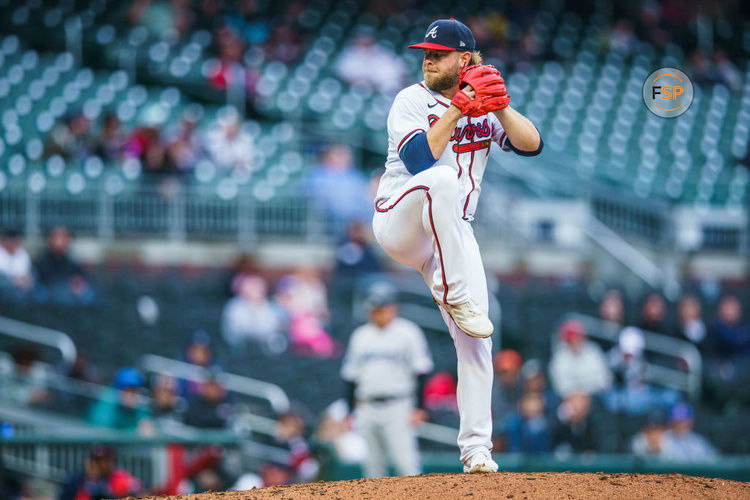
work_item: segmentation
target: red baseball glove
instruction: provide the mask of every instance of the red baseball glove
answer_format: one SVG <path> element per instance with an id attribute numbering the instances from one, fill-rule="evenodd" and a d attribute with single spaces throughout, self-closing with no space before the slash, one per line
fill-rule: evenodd
<path id="1" fill-rule="evenodd" d="M 478 117 L 506 107 L 509 103 L 509 98 L 503 78 L 498 70 L 492 65 L 475 65 L 464 69 L 460 74 L 459 88 L 451 102 L 458 107 L 464 116 Z M 475 93 L 474 99 L 470 97 L 462 90 L 466 85 L 470 85 Z"/>

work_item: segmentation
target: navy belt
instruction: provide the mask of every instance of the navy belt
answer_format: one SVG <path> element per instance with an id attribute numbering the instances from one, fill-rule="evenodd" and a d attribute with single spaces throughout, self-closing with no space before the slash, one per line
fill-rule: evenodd
<path id="1" fill-rule="evenodd" d="M 364 401 L 368 403 L 384 403 L 407 398 L 411 396 L 405 395 L 391 395 L 389 396 L 376 396 L 365 399 Z"/>

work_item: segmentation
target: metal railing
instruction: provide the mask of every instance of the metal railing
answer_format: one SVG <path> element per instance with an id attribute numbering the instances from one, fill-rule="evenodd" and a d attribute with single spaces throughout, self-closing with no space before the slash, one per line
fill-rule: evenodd
<path id="1" fill-rule="evenodd" d="M 82 468 L 93 444 L 105 443 L 115 446 L 118 452 L 118 464 L 138 477 L 148 488 L 163 484 L 167 478 L 167 451 L 169 446 L 177 444 L 188 447 L 219 445 L 226 451 L 234 450 L 244 458 L 258 462 L 271 460 L 286 464 L 289 459 L 289 450 L 263 443 L 274 435 L 275 420 L 252 414 L 240 405 L 235 405 L 231 430 L 209 430 L 178 424 L 148 426 L 138 431 L 117 430 L 92 426 L 79 417 L 72 417 L 60 412 L 28 407 L 0 397 L 0 420 L 6 423 L 0 442 L 0 451 L 4 465 L 15 472 L 60 483 L 71 473 Z M 86 397 L 114 397 L 111 388 L 72 381 L 64 377 L 49 380 L 48 388 Z M 146 396 L 140 396 L 144 407 L 150 406 L 152 400 Z M 3 383 L 11 382 L 6 378 Z"/>
<path id="2" fill-rule="evenodd" d="M 72 473 L 83 469 L 86 460 L 93 444 L 107 444 L 117 448 L 117 465 L 141 480 L 145 488 L 152 488 L 164 484 L 168 478 L 167 453 L 170 446 L 177 445 L 192 447 L 220 445 L 225 451 L 232 450 L 263 460 L 267 457 L 288 461 L 289 453 L 280 448 L 249 441 L 245 441 L 230 431 L 199 430 L 188 436 L 180 436 L 164 433 L 146 437 L 132 432 L 93 428 L 78 430 L 65 428 L 63 433 L 59 428 L 57 432 L 18 433 L 11 437 L 0 440 L 0 451 L 4 463 L 7 468 L 18 473 L 60 483 Z"/>
<path id="3" fill-rule="evenodd" d="M 193 238 L 208 238 L 231 239 L 246 242 L 265 237 L 317 238 L 325 235 L 327 219 L 311 198 L 302 196 L 290 189 L 278 192 L 267 201 L 257 200 L 250 186 L 209 187 L 205 185 L 175 184 L 167 188 L 135 182 L 118 192 L 108 189 L 105 182 L 91 184 L 79 193 L 73 194 L 63 187 L 50 186 L 41 193 L 35 193 L 22 186 L 7 186 L 0 191 L 0 226 L 22 228 L 28 236 L 34 236 L 51 227 L 62 224 L 81 235 L 95 235 L 104 239 L 133 236 L 158 237 L 174 239 Z"/>
<path id="4" fill-rule="evenodd" d="M 618 262 L 644 283 L 653 288 L 662 289 L 668 298 L 678 297 L 681 288 L 677 279 L 677 273 L 673 266 L 655 262 L 625 238 L 645 243 L 658 250 L 669 250 L 662 255 L 673 261 L 677 250 L 674 245 L 673 214 L 668 205 L 658 200 L 641 199 L 624 196 L 611 188 L 595 181 L 580 183 L 570 176 L 555 170 L 554 167 L 566 166 L 566 171 L 572 171 L 571 160 L 563 155 L 550 160 L 507 158 L 498 161 L 498 154 L 490 155 L 493 168 L 489 168 L 485 177 L 490 185 L 498 186 L 509 181 L 519 181 L 528 189 L 544 200 L 575 197 L 585 199 L 588 206 L 588 216 L 581 228 L 590 241 L 600 246 L 606 253 L 607 258 Z M 742 251 L 743 234 L 747 237 L 748 229 L 738 230 L 737 246 L 731 250 Z"/>
<path id="5" fill-rule="evenodd" d="M 143 179 L 123 180 L 118 173 L 106 173 L 97 179 L 81 180 L 86 186 L 50 180 L 41 192 L 32 190 L 23 176 L 14 177 L 0 188 L 0 225 L 24 229 L 27 235 L 34 236 L 53 226 L 64 225 L 80 235 L 95 235 L 104 240 L 131 236 L 182 239 L 213 239 L 234 240 L 244 244 L 265 238 L 289 238 L 317 241 L 341 233 L 340 221 L 320 207 L 314 199 L 292 184 L 276 187 L 246 179 L 227 178 L 217 182 L 201 184 L 187 178 L 158 184 Z M 506 154 L 500 161 L 493 153 L 483 181 L 480 205 L 474 225 L 477 236 L 486 241 L 500 241 L 515 248 L 530 243 L 518 226 L 518 221 L 512 212 L 515 198 L 536 197 L 545 200 L 578 198 L 586 200 L 592 216 L 619 234 L 661 248 L 673 246 L 673 212 L 669 206 L 655 201 L 627 197 L 593 181 L 584 185 L 567 175 L 552 168 L 560 162 L 554 158 L 551 166 L 537 159 L 518 159 Z M 707 230 L 705 246 L 738 251 L 747 250 L 748 228 L 733 225 Z"/>
<path id="6" fill-rule="evenodd" d="M 83 420 L 87 407 L 100 400 L 105 400 L 114 405 L 120 404 L 115 390 L 111 387 L 71 378 L 55 372 L 49 364 L 38 362 L 38 366 L 45 375 L 41 378 L 29 375 L 0 371 L 0 419 L 18 423 L 30 429 L 60 426 L 74 429 L 85 428 L 90 425 Z M 222 380 L 228 390 L 266 400 L 277 414 L 289 410 L 289 401 L 283 390 L 273 384 L 244 377 L 231 376 Z M 240 435 L 259 434 L 265 437 L 274 437 L 276 422 L 273 418 L 264 417 L 253 413 L 248 405 L 238 402 L 233 404 L 232 426 Z M 163 368 L 150 371 L 193 381 L 203 381 L 205 372 L 199 367 L 153 355 L 146 355 L 144 365 L 148 366 L 157 365 Z M 32 408 L 25 409 L 26 402 L 14 398 L 12 387 L 17 384 L 23 386 L 32 385 L 33 389 L 48 392 L 47 397 Z M 196 430 L 186 425 L 178 425 L 169 427 L 173 435 L 192 436 Z M 145 409 L 154 406 L 151 396 L 140 393 L 138 404 Z M 6 352 L 0 351 L 0 368 L 4 368 L 1 362 L 12 362 Z"/>
<path id="7" fill-rule="evenodd" d="M 0 317 L 0 335 L 6 336 L 21 340 L 26 343 L 33 343 L 53 348 L 59 351 L 63 360 L 69 364 L 73 364 L 77 356 L 77 351 L 74 343 L 70 337 L 61 331 L 38 326 L 4 317 Z"/>
<path id="8" fill-rule="evenodd" d="M 669 228 L 669 208 L 666 204 L 651 200 L 635 200 L 623 196 L 613 190 L 604 190 L 600 188 L 592 193 L 589 200 L 592 216 L 624 236 L 633 236 L 655 245 L 665 245 L 671 243 Z"/>
<path id="9" fill-rule="evenodd" d="M 320 206 L 315 198 L 291 186 L 276 189 L 270 199 L 259 199 L 252 183 L 240 184 L 197 185 L 188 183 L 174 183 L 166 187 L 133 181 L 115 191 L 107 182 L 91 182 L 80 192 L 74 194 L 61 185 L 47 186 L 43 192 L 37 193 L 18 183 L 9 184 L 0 190 L 0 226 L 23 229 L 27 236 L 36 236 L 54 226 L 63 225 L 80 235 L 93 235 L 105 240 L 132 236 L 177 239 L 222 239 L 247 243 L 270 237 L 275 239 L 290 238 L 318 241 L 342 233 L 342 223 Z M 512 224 L 503 224 L 494 217 L 480 217 L 474 226 L 484 235 L 497 239 L 513 228 Z"/>
<path id="10" fill-rule="evenodd" d="M 111 387 L 72 378 L 56 372 L 51 365 L 36 361 L 34 374 L 24 374 L 5 371 L 7 364 L 0 371 L 0 399 L 6 407 L 3 411 L 12 411 L 14 405 L 23 405 L 30 404 L 37 410 L 45 413 L 56 419 L 70 418 L 65 425 L 70 426 L 77 422 L 81 425 L 87 425 L 84 420 L 88 410 L 98 401 L 106 401 L 114 405 L 120 405 L 116 390 Z M 150 407 L 152 401 L 146 394 L 138 394 L 138 403 L 144 408 Z M 39 395 L 43 398 L 32 402 L 26 399 L 30 395 Z M 0 361 L 7 362 L 6 353 L 0 351 Z M 20 394 L 15 391 L 16 386 L 21 388 Z M 27 389 L 31 394 L 26 394 Z"/>
<path id="11" fill-rule="evenodd" d="M 625 266 L 640 279 L 654 289 L 662 289 L 667 297 L 673 299 L 680 295 L 681 286 L 678 281 L 663 268 L 659 266 L 623 238 L 605 223 L 592 214 L 588 221 L 585 232 L 590 238 L 608 252 L 611 257 Z"/>
<path id="12" fill-rule="evenodd" d="M 101 440 L 94 441 L 96 434 L 75 438 L 66 436 L 65 442 L 50 442 L 38 436 L 27 438 L 15 438 L 2 443 L 2 458 L 7 468 L 21 474 L 42 478 L 51 481 L 61 483 L 72 473 L 83 469 L 93 443 Z M 142 443 L 138 446 L 131 444 L 118 446 L 118 466 L 125 469 L 138 478 L 149 488 L 165 482 L 166 477 L 158 472 L 165 468 L 157 464 L 163 463 L 164 446 L 146 446 Z"/>
<path id="13" fill-rule="evenodd" d="M 457 440 L 459 432 L 459 429 L 453 427 L 427 422 L 425 422 L 419 426 L 416 430 L 417 437 L 421 439 L 450 446 L 457 447 Z"/>
<path id="14" fill-rule="evenodd" d="M 274 384 L 267 382 L 234 374 L 222 373 L 220 376 L 223 387 L 228 391 L 267 401 L 276 414 L 287 412 L 291 406 L 288 396 L 282 388 Z M 192 364 L 156 355 L 149 354 L 142 356 L 140 364 L 144 371 L 172 376 L 176 378 L 198 382 L 202 382 L 210 378 L 211 374 L 209 370 Z"/>
<path id="15" fill-rule="evenodd" d="M 677 339 L 653 332 L 643 331 L 645 343 L 644 350 L 669 358 L 684 361 L 687 371 L 682 371 L 677 369 L 646 362 L 645 381 L 655 385 L 672 388 L 685 393 L 689 395 L 691 399 L 696 400 L 700 397 L 702 378 L 702 358 L 697 348 L 690 342 Z M 570 319 L 578 320 L 584 323 L 587 336 L 614 344 L 618 342 L 622 326 L 593 317 L 576 313 L 572 313 L 564 316 L 561 322 Z M 553 352 L 558 340 L 558 336 L 556 332 L 551 335 Z"/>

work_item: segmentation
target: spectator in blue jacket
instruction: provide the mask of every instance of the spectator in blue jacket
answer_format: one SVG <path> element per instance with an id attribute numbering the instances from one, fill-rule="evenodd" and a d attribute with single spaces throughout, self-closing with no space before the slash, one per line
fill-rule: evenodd
<path id="1" fill-rule="evenodd" d="M 717 458 L 719 454 L 715 447 L 705 438 L 693 431 L 694 417 L 692 407 L 686 403 L 679 403 L 670 409 L 670 429 L 665 433 L 660 457 L 669 461 L 684 462 L 705 462 Z"/>
<path id="2" fill-rule="evenodd" d="M 737 297 L 733 295 L 725 295 L 720 301 L 718 307 L 717 318 L 713 332 L 714 339 L 718 353 L 723 359 L 727 359 L 750 355 L 750 327 L 742 322 L 742 307 Z"/>
<path id="3" fill-rule="evenodd" d="M 711 331 L 710 343 L 713 348 L 706 362 L 708 377 L 713 386 L 709 394 L 719 401 L 728 402 L 734 400 L 741 403 L 750 399 L 750 325 L 743 320 L 742 305 L 735 295 L 728 294 L 722 297 L 718 304 L 717 318 Z"/>
<path id="4" fill-rule="evenodd" d="M 505 428 L 507 451 L 534 454 L 545 453 L 551 451 L 552 443 L 552 431 L 550 422 L 546 415 L 544 399 L 540 393 L 532 392 L 523 395 L 518 404 L 518 409 L 510 415 L 506 423 Z"/>
<path id="5" fill-rule="evenodd" d="M 148 421 L 149 413 L 145 400 L 139 393 L 145 382 L 140 372 L 132 367 L 123 367 L 116 373 L 112 388 L 107 390 L 91 407 L 88 412 L 87 421 L 94 425 L 116 429 L 136 431 L 144 423 Z"/>
<path id="6" fill-rule="evenodd" d="M 369 186 L 368 179 L 362 171 L 355 166 L 351 148 L 343 144 L 333 144 L 324 150 L 320 164 L 311 169 L 304 181 L 304 187 L 323 210 L 336 233 L 340 234 L 349 222 L 357 220 L 362 221 L 369 221 L 375 208 L 369 192 Z"/>

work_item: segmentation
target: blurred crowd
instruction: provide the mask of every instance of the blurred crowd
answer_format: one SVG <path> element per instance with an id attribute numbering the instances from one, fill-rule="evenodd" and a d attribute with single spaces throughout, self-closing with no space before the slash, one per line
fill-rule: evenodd
<path id="1" fill-rule="evenodd" d="M 33 261 L 24 245 L 23 233 L 14 229 L 5 229 L 0 236 L 0 297 L 11 300 L 22 301 L 29 300 L 43 303 L 48 302 L 85 305 L 94 302 L 95 292 L 88 279 L 85 270 L 70 254 L 71 234 L 65 226 L 56 226 L 47 233 L 46 247 Z"/>
<path id="2" fill-rule="evenodd" d="M 178 183 L 200 182 L 229 175 L 238 180 L 247 180 L 258 170 L 255 158 L 259 153 L 255 145 L 260 133 L 257 125 L 245 121 L 235 108 L 228 106 L 221 108 L 213 120 L 203 120 L 203 107 L 193 105 L 183 113 L 180 120 L 173 126 L 165 126 L 158 114 L 146 113 L 144 121 L 127 131 L 115 113 L 104 115 L 99 123 L 92 123 L 83 113 L 74 113 L 63 118 L 48 135 L 45 146 L 45 160 L 48 171 L 53 175 L 59 174 L 65 167 L 65 163 L 82 166 L 88 174 L 101 173 L 105 168 L 120 172 L 127 179 L 140 179 L 145 183 L 158 186 L 162 195 L 168 198 Z M 304 174 L 298 181 L 298 190 L 309 197 L 320 208 L 322 215 L 331 223 L 329 230 L 340 233 L 347 224 L 353 221 L 369 221 L 373 210 L 371 200 L 377 187 L 356 163 L 351 147 L 344 144 L 320 142 L 312 146 L 318 151 L 317 158 L 310 159 Z"/>
<path id="3" fill-rule="evenodd" d="M 252 95 L 260 77 L 259 67 L 264 61 L 273 60 L 288 64 L 299 62 L 312 39 L 310 25 L 317 15 L 307 10 L 308 2 L 300 1 L 290 2 L 280 6 L 269 6 L 253 0 L 245 0 L 231 4 L 226 2 L 206 0 L 199 2 L 176 1 L 134 0 L 127 13 L 128 24 L 144 26 L 152 36 L 172 41 L 184 40 L 197 31 L 210 34 L 212 51 L 215 57 L 207 73 L 208 84 L 215 89 L 224 90 L 233 85 L 243 86 L 248 95 Z M 347 83 L 368 86 L 386 93 L 393 93 L 399 89 L 406 74 L 404 64 L 395 53 L 377 43 L 370 32 L 364 32 L 351 47 L 342 54 L 335 66 L 336 74 Z M 369 69 L 376 63 L 383 71 L 373 72 Z"/>
<path id="4" fill-rule="evenodd" d="M 202 115 L 202 108 L 195 106 L 185 111 L 177 124 L 171 127 L 165 127 L 158 113 L 147 113 L 142 123 L 127 131 L 115 113 L 104 115 L 99 124 L 93 123 L 83 114 L 71 114 L 63 118 L 51 131 L 45 144 L 45 154 L 48 163 L 62 160 L 67 162 L 82 163 L 93 158 L 107 166 L 122 165 L 123 170 L 133 170 L 136 176 L 142 174 L 149 180 L 165 174 L 178 175 L 193 171 L 201 160 L 209 160 L 216 169 L 246 175 L 253 173 L 254 138 L 235 109 L 230 107 L 221 108 L 212 122 L 203 127 L 199 126 Z"/>
<path id="5" fill-rule="evenodd" d="M 209 71 L 208 80 L 212 87 L 223 90 L 236 83 L 232 66 L 236 64 L 246 66 L 244 84 L 248 91 L 252 91 L 258 79 L 257 66 L 265 58 L 288 62 L 296 61 L 302 54 L 309 32 L 300 22 L 300 15 L 305 6 L 303 2 L 290 2 L 279 8 L 266 9 L 261 1 L 247 0 L 230 3 L 214 0 L 206 0 L 198 2 L 180 1 L 134 0 L 127 11 L 126 21 L 133 26 L 139 25 L 145 27 L 152 36 L 173 41 L 187 38 L 196 31 L 203 31 L 210 34 L 216 61 Z"/>
<path id="6" fill-rule="evenodd" d="M 215 358 L 208 333 L 198 330 L 190 337 L 185 349 L 184 362 L 207 370 L 207 377 L 183 379 L 159 373 L 147 377 L 135 367 L 126 366 L 117 370 L 110 384 L 105 387 L 97 369 L 81 354 L 73 365 L 50 365 L 41 361 L 39 351 L 30 345 L 21 344 L 7 357 L 0 357 L 0 398 L 4 403 L 45 410 L 80 419 L 95 427 L 116 430 L 146 438 L 165 435 L 176 436 L 185 435 L 186 428 L 240 433 L 242 414 L 236 408 L 232 393 L 226 387 L 225 374 Z M 236 484 L 236 490 L 313 480 L 318 475 L 318 463 L 307 440 L 305 424 L 298 413 L 286 413 L 276 417 L 277 423 L 270 444 L 287 451 L 288 459 L 263 462 L 251 474 L 245 469 L 239 473 L 227 468 L 225 460 L 228 450 L 216 445 L 186 447 L 176 444 L 166 447 L 171 469 L 164 483 L 145 489 L 140 480 L 117 466 L 115 448 L 94 444 L 83 470 L 71 472 L 59 491 L 59 500 L 79 500 L 83 498 L 121 498 L 138 494 L 178 494 L 230 489 Z M 12 495 L 8 498 L 48 498 L 37 491 L 47 489 L 34 482 L 16 481 L 13 487 L 19 496 Z M 3 423 L 3 437 L 11 437 L 15 431 L 13 424 Z"/>
<path id="7" fill-rule="evenodd" d="M 616 53 L 625 56 L 636 55 L 643 50 L 641 43 L 646 43 L 658 51 L 679 49 L 685 60 L 684 66 L 697 83 L 704 84 L 722 83 L 733 90 L 741 89 L 742 75 L 735 62 L 740 55 L 737 51 L 737 40 L 741 38 L 744 27 L 740 21 L 747 13 L 747 7 L 740 1 L 709 3 L 696 0 L 685 1 L 667 0 L 645 0 L 626 3 L 603 4 L 592 12 L 589 4 L 584 2 L 569 4 L 566 8 L 568 16 L 573 13 L 580 17 L 567 17 L 574 29 L 582 29 L 582 19 L 590 19 L 599 49 Z M 514 2 L 507 3 L 503 11 L 471 16 L 467 22 L 487 59 L 500 67 L 522 71 L 535 61 L 567 55 L 563 53 L 547 54 L 542 41 L 545 35 L 533 21 L 537 11 L 533 2 Z"/>
<path id="8" fill-rule="evenodd" d="M 259 345 L 262 350 L 269 353 L 282 353 L 289 343 L 296 354 L 334 357 L 339 349 L 327 331 L 329 312 L 327 301 L 327 290 L 318 270 L 312 267 L 303 267 L 294 273 L 283 276 L 277 282 L 273 296 L 269 296 L 268 286 L 265 280 L 250 269 L 243 269 L 232 280 L 231 288 L 234 295 L 225 306 L 222 316 L 222 335 L 234 355 L 241 357 L 248 351 L 248 345 Z"/>
<path id="9" fill-rule="evenodd" d="M 583 320 L 569 319 L 560 325 L 547 369 L 537 358 L 524 361 L 516 350 L 504 349 L 494 357 L 496 380 L 493 404 L 497 449 L 527 453 L 631 452 L 640 456 L 666 459 L 674 462 L 711 460 L 719 453 L 706 439 L 693 431 L 694 409 L 687 401 L 687 393 L 665 383 L 670 370 L 687 373 L 691 352 L 678 343 L 670 343 L 670 339 L 692 344 L 702 356 L 704 371 L 702 404 L 737 405 L 747 404 L 750 375 L 746 369 L 750 355 L 750 326 L 743 317 L 741 304 L 736 295 L 728 294 L 721 297 L 713 321 L 704 320 L 700 303 L 695 295 L 685 294 L 677 304 L 677 322 L 667 321 L 667 304 L 659 294 L 651 293 L 644 298 L 636 326 L 627 324 L 622 294 L 617 290 L 609 290 L 599 304 L 600 320 L 587 326 Z M 604 352 L 600 340 L 615 339 L 615 345 Z M 641 429 L 628 436 L 627 429 L 636 429 Z"/>
<path id="10" fill-rule="evenodd" d="M 710 3 L 694 0 L 689 1 L 661 0 L 657 2 L 647 1 L 615 7 L 616 22 L 610 27 L 605 47 L 625 55 L 637 53 L 639 40 L 647 42 L 659 50 L 665 50 L 670 45 L 683 51 L 688 70 L 696 83 L 703 84 L 721 83 L 733 90 L 739 90 L 742 85 L 742 73 L 729 55 L 738 56 L 736 42 L 744 27 L 739 22 L 747 8 L 737 1 Z"/>
<path id="11" fill-rule="evenodd" d="M 243 405 L 227 387 L 223 360 L 241 362 L 255 356 L 329 359 L 338 364 L 343 345 L 331 335 L 331 329 L 346 321 L 346 309 L 337 301 L 350 297 L 358 279 L 381 269 L 362 222 L 354 221 L 349 224 L 336 249 L 336 264 L 332 274 L 324 276 L 319 269 L 308 265 L 271 278 L 250 254 L 241 255 L 226 274 L 223 289 L 227 300 L 217 323 L 216 335 L 198 329 L 187 338 L 181 360 L 204 372 L 203 380 L 183 379 L 157 374 L 147 376 L 133 365 L 117 369 L 111 378 L 102 376 L 110 368 L 93 365 L 82 351 L 73 364 L 45 362 L 43 354 L 33 343 L 12 345 L 6 355 L 0 349 L 0 398 L 4 403 L 73 417 L 96 427 L 134 433 L 145 438 L 192 428 L 237 432 L 246 427 L 242 419 Z M 46 250 L 36 259 L 30 258 L 20 231 L 7 230 L 0 239 L 0 303 L 12 307 L 19 303 L 61 306 L 91 307 L 104 298 L 91 282 L 89 275 L 70 255 L 70 234 L 63 226 L 49 230 Z M 251 473 L 233 474 L 225 468 L 224 451 L 218 446 L 176 452 L 180 466 L 167 483 L 149 491 L 153 493 L 184 493 L 232 488 L 233 484 L 242 489 L 311 480 L 318 475 L 318 459 L 313 455 L 305 420 L 297 413 L 276 416 L 278 429 L 271 444 L 289 450 L 289 460 L 263 463 Z M 96 492 L 106 492 L 112 498 L 143 492 L 140 482 L 117 468 L 114 449 L 94 447 L 83 471 L 77 471 L 69 479 L 60 498 L 96 498 Z M 329 286 L 338 291 L 333 300 L 343 313 L 332 319 L 328 300 Z M 3 423 L 5 436 L 13 435 L 13 425 Z M 20 482 L 13 487 L 30 488 L 28 483 Z"/>
<path id="12" fill-rule="evenodd" d="M 259 77 L 259 65 L 265 60 L 277 60 L 287 64 L 299 62 L 315 35 L 310 29 L 322 13 L 311 2 L 297 1 L 271 7 L 255 0 L 244 0 L 231 5 L 217 0 L 196 2 L 180 1 L 134 0 L 127 12 L 127 23 L 144 26 L 153 36 L 170 41 L 184 40 L 199 29 L 210 35 L 216 60 L 209 73 L 209 84 L 223 90 L 236 78 L 233 65 L 242 65 L 248 91 L 252 93 Z M 565 12 L 579 16 L 573 23 L 575 29 L 581 29 L 581 20 L 592 18 L 601 48 L 626 54 L 638 51 L 638 42 L 647 42 L 659 51 L 674 45 L 682 48 L 697 79 L 707 82 L 720 81 L 736 89 L 738 73 L 732 61 L 738 54 L 737 40 L 741 38 L 744 27 L 741 22 L 748 14 L 746 5 L 738 0 L 719 2 L 663 0 L 640 0 L 635 2 L 592 5 L 584 2 L 566 4 Z M 514 1 L 505 2 L 500 10 L 495 5 L 469 11 L 459 6 L 451 12 L 457 18 L 464 16 L 487 60 L 508 69 L 522 69 L 533 61 L 555 56 L 545 53 L 544 39 L 547 34 L 537 21 L 537 14 L 549 6 L 542 2 Z M 350 84 L 367 86 L 390 94 L 400 89 L 409 71 L 396 53 L 378 40 L 369 24 L 365 23 L 359 27 L 353 42 L 343 50 L 334 65 L 337 76 Z M 363 15 L 377 21 L 392 19 L 400 14 L 416 19 L 422 18 L 429 10 L 414 0 L 403 2 L 368 2 L 360 6 Z M 435 11 L 431 15 L 436 18 L 446 13 Z M 370 71 L 372 67 L 382 68 L 377 72 Z"/>
<path id="13" fill-rule="evenodd" d="M 116 113 L 107 113 L 93 122 L 80 111 L 65 115 L 47 136 L 44 150 L 47 169 L 53 177 L 62 170 L 63 160 L 83 164 L 88 174 L 98 172 L 105 166 L 116 165 L 127 179 L 139 178 L 163 186 L 162 194 L 169 195 L 178 180 L 186 181 L 186 173 L 195 173 L 198 181 L 214 178 L 216 173 L 230 173 L 245 181 L 261 167 L 257 157 L 264 154 L 257 125 L 251 125 L 232 107 L 223 108 L 213 116 L 204 116 L 201 106 L 192 106 L 173 124 L 166 124 L 163 113 L 142 111 L 136 124 L 125 127 Z M 232 67 L 242 65 L 249 92 L 253 94 L 261 63 L 272 58 L 291 64 L 302 61 L 312 37 L 306 25 L 315 8 L 303 0 L 277 6 L 255 1 L 225 2 L 207 0 L 198 2 L 154 0 L 132 0 L 125 16 L 128 24 L 142 26 L 155 37 L 173 41 L 187 39 L 198 31 L 209 35 L 215 59 L 208 77 L 210 85 L 224 90 L 234 75 Z M 592 20 L 600 49 L 628 56 L 642 52 L 641 42 L 646 42 L 660 50 L 675 46 L 681 48 L 687 70 L 697 83 L 723 83 L 732 90 L 742 86 L 742 75 L 733 52 L 742 27 L 737 25 L 744 5 L 735 0 L 714 5 L 694 0 L 687 2 L 645 0 L 623 5 L 595 8 Z M 504 71 L 522 70 L 535 61 L 560 58 L 560 54 L 548 54 L 543 24 L 538 18 L 538 2 L 507 2 L 501 11 L 477 12 L 465 17 L 488 61 L 500 66 Z M 414 78 L 416 67 L 409 67 L 389 41 L 380 39 L 370 22 L 354 27 L 350 40 L 331 58 L 331 71 L 342 82 L 392 95 Z M 319 146 L 319 161 L 304 159 L 316 173 L 300 183 L 304 190 L 313 190 L 329 216 L 364 219 L 370 208 L 360 201 L 368 183 L 361 169 L 367 167 L 355 161 L 345 145 Z M 398 7 L 389 2 L 361 6 L 374 20 L 404 12 L 408 15 L 424 14 L 424 8 L 412 1 Z M 592 13 L 575 5 L 566 5 L 562 18 L 577 30 Z M 329 188 L 332 182 L 347 182 L 334 198 Z M 709 33 L 710 42 L 700 39 L 703 32 Z"/>
<path id="14" fill-rule="evenodd" d="M 507 348 L 500 351 L 493 358 L 495 377 L 492 402 L 495 451 L 535 455 L 554 454 L 561 459 L 574 454 L 621 453 L 678 463 L 711 461 L 720 455 L 719 448 L 694 428 L 697 418 L 703 429 L 711 429 L 707 408 L 730 408 L 730 413 L 750 402 L 750 374 L 747 369 L 750 358 L 750 328 L 738 297 L 730 293 L 719 296 L 713 318 L 705 318 L 698 295 L 686 294 L 675 304 L 675 322 L 671 321 L 670 306 L 660 294 L 651 293 L 642 298 L 638 312 L 627 316 L 623 292 L 613 289 L 604 293 L 598 305 L 599 317 L 574 316 L 561 322 L 554 338 L 550 357 L 524 359 L 518 350 Z M 429 421 L 455 426 L 458 422 L 455 372 L 441 371 L 430 375 L 424 385 L 421 407 L 429 411 Z M 340 440 L 333 441 L 340 457 L 355 457 L 362 444 L 352 438 L 350 427 L 340 431 Z M 699 353 L 703 366 L 702 395 L 692 391 L 688 382 L 691 373 L 696 376 L 701 371 L 695 364 L 694 353 Z"/>
<path id="15" fill-rule="evenodd" d="M 698 295 L 686 294 L 675 304 L 673 316 L 666 300 L 656 293 L 645 295 L 634 314 L 627 315 L 623 293 L 614 288 L 603 294 L 598 306 L 599 318 L 573 315 L 558 325 L 549 359 L 522 356 L 523 349 L 504 348 L 493 357 L 495 380 L 492 399 L 495 451 L 535 455 L 552 453 L 562 458 L 571 454 L 622 453 L 674 462 L 705 462 L 719 456 L 719 449 L 693 428 L 706 406 L 748 404 L 750 329 L 737 296 L 729 293 L 719 296 L 713 318 L 705 318 Z M 187 337 L 181 360 L 203 371 L 199 379 L 144 373 L 132 366 L 119 368 L 111 379 L 103 378 L 101 367 L 92 366 L 81 353 L 72 365 L 42 363 L 39 350 L 24 343 L 0 359 L 0 399 L 25 407 L 60 412 L 99 427 L 131 432 L 146 438 L 187 428 L 241 432 L 244 411 L 237 394 L 227 388 L 224 363 L 217 354 L 217 342 L 229 347 L 227 356 L 239 359 L 260 355 L 278 359 L 314 357 L 338 364 L 344 347 L 331 332 L 332 312 L 328 297 L 334 287 L 351 287 L 357 279 L 379 270 L 379 262 L 356 223 L 339 248 L 335 279 L 312 267 L 303 267 L 271 280 L 250 255 L 241 256 L 227 275 L 225 289 L 228 297 L 219 326 L 221 339 L 199 329 Z M 150 493 L 179 493 L 282 484 L 316 479 L 322 458 L 331 453 L 344 463 L 364 463 L 369 452 L 356 418 L 343 395 L 317 417 L 303 410 L 277 416 L 277 429 L 272 444 L 288 451 L 289 461 L 269 461 L 237 475 L 226 467 L 226 449 L 215 446 L 170 450 L 181 465 L 166 483 L 151 489 Z M 70 476 L 64 491 L 79 491 L 143 492 L 140 481 L 116 466 L 116 452 L 109 447 L 94 446 L 84 469 Z M 419 405 L 428 421 L 454 426 L 458 423 L 455 373 L 442 370 L 426 375 Z M 688 389 L 671 384 L 659 369 L 687 376 L 692 368 L 687 343 L 696 347 L 705 364 L 703 398 L 691 399 Z M 683 344 L 664 344 L 666 338 Z"/>
<path id="16" fill-rule="evenodd" d="M 220 329 L 223 340 L 230 348 L 231 356 L 240 359 L 249 352 L 262 352 L 268 355 L 280 354 L 289 349 L 297 356 L 329 359 L 341 357 L 342 347 L 336 338 L 343 338 L 342 328 L 349 326 L 352 296 L 359 280 L 381 271 L 381 265 L 362 222 L 356 220 L 348 225 L 338 244 L 335 254 L 335 265 L 332 271 L 324 275 L 319 268 L 309 265 L 300 267 L 290 273 L 279 276 L 272 286 L 262 269 L 251 255 L 240 255 L 227 278 L 226 292 L 230 297 L 222 312 Z M 331 314 L 332 307 L 337 313 Z"/>

